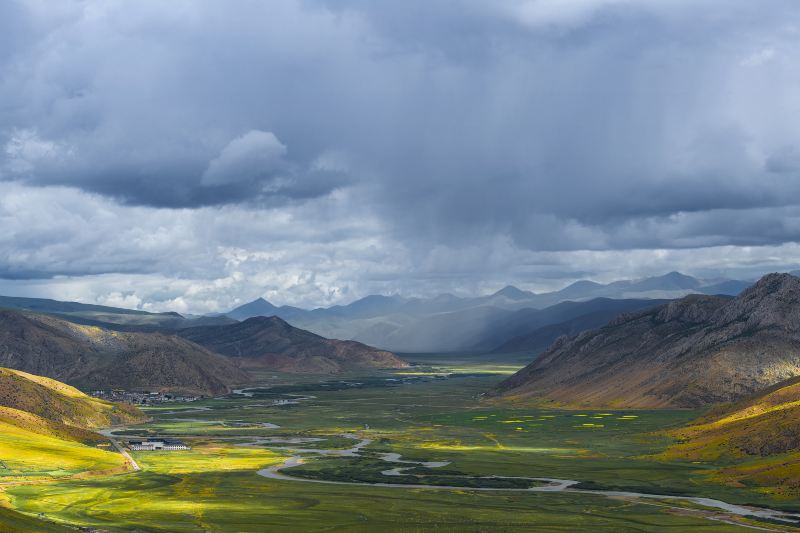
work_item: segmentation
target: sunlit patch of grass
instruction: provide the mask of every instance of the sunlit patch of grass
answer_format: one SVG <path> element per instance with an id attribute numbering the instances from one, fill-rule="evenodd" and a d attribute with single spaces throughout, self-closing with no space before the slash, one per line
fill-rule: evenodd
<path id="1" fill-rule="evenodd" d="M 501 447 L 437 442 L 426 442 L 420 444 L 419 449 L 464 452 L 502 452 L 504 453 L 513 452 L 539 454 L 576 454 L 580 451 L 570 448 L 548 447 L 511 446 L 505 445 Z"/>
<path id="2" fill-rule="evenodd" d="M 135 457 L 142 467 L 156 471 L 171 474 L 180 474 L 194 472 L 244 470 L 256 470 L 265 466 L 281 462 L 284 457 L 266 449 L 256 448 L 234 447 L 217 444 L 195 447 L 189 451 L 175 452 L 171 451 L 137 452 Z"/>
<path id="3" fill-rule="evenodd" d="M 506 375 L 512 375 L 522 368 L 523 365 L 513 365 L 491 364 L 481 363 L 483 364 L 465 365 L 436 365 L 429 368 L 421 369 L 418 368 L 393 371 L 393 375 L 404 376 L 419 376 L 423 377 L 428 376 L 445 376 L 453 374 L 483 374 Z"/>
<path id="4" fill-rule="evenodd" d="M 64 477 L 90 471 L 107 471 L 116 469 L 122 471 L 126 470 L 126 462 L 120 454 L 77 442 L 65 440 L 50 436 L 34 433 L 18 427 L 0 422 L 0 457 L 6 467 L 0 471 L 0 482 L 13 482 L 34 479 Z"/>

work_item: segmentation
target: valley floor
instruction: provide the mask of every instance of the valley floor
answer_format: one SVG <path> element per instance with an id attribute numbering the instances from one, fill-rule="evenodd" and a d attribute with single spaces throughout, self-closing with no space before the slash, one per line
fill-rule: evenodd
<path id="1" fill-rule="evenodd" d="M 226 398 L 149 409 L 153 422 L 113 432 L 119 440 L 129 436 L 178 436 L 193 447 L 191 451 L 131 453 L 142 471 L 8 487 L 0 494 L 19 515 L 0 509 L 0 530 L 12 520 L 33 520 L 41 513 L 52 523 L 120 531 L 185 532 L 340 531 L 631 531 L 746 531 L 753 527 L 777 531 L 794 529 L 776 522 L 737 517 L 691 501 L 571 492 L 532 492 L 518 489 L 547 486 L 547 482 L 522 478 L 554 478 L 579 481 L 578 489 L 609 490 L 715 498 L 733 504 L 748 504 L 790 511 L 800 510 L 800 495 L 776 495 L 770 487 L 740 487 L 718 482 L 721 465 L 653 459 L 670 443 L 661 430 L 687 423 L 700 413 L 693 411 L 563 411 L 488 403 L 481 395 L 516 367 L 500 361 L 486 363 L 474 358 L 460 360 L 429 357 L 412 369 L 332 378 L 263 373 L 254 387 Z M 459 488 L 380 487 L 368 483 L 435 485 Z M 297 466 L 278 468 L 293 457 Z M 42 532 L 58 527 L 42 523 Z M 487 491 L 473 488 L 517 489 Z"/>

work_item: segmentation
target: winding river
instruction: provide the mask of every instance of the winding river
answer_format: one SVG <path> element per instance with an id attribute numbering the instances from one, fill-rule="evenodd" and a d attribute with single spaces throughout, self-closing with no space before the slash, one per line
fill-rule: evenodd
<path id="1" fill-rule="evenodd" d="M 636 492 L 577 488 L 581 481 L 542 477 L 502 476 L 497 475 L 469 477 L 473 479 L 500 480 L 505 479 L 526 480 L 537 484 L 527 488 L 480 487 L 391 482 L 398 477 L 414 476 L 407 471 L 419 466 L 427 468 L 441 468 L 451 463 L 444 461 L 415 461 L 404 459 L 399 453 L 378 453 L 373 455 L 391 466 L 380 473 L 387 478 L 385 482 L 369 482 L 326 480 L 292 476 L 284 472 L 316 457 L 359 457 L 372 440 L 353 433 L 343 433 L 338 436 L 356 441 L 351 447 L 342 449 L 302 448 L 287 445 L 297 445 L 320 442 L 327 439 L 312 437 L 256 437 L 237 446 L 260 446 L 291 454 L 284 462 L 257 471 L 258 476 L 281 481 L 352 486 L 370 486 L 403 489 L 453 490 L 491 492 L 529 492 L 542 493 L 557 492 L 598 495 L 603 497 L 676 502 L 673 506 L 665 505 L 676 510 L 703 513 L 706 518 L 730 523 L 743 527 L 771 531 L 775 529 L 728 520 L 732 517 L 747 517 L 771 520 L 794 526 L 800 526 L 800 514 L 766 508 L 732 504 L 712 498 L 642 493 Z M 307 395 L 292 395 L 291 399 L 273 401 L 272 405 L 287 403 L 297 403 L 315 398 Z M 125 425 L 99 431 L 103 434 L 113 439 L 118 431 L 126 430 Z M 184 414 L 213 409 L 202 408 L 168 411 L 160 414 Z M 219 423 L 223 421 L 182 418 L 166 419 L 204 423 Z M 690 502 L 706 509 L 697 509 L 680 505 L 681 502 Z M 265 428 L 280 428 L 274 424 L 266 422 L 257 424 Z M 233 391 L 249 398 L 248 389 Z M 242 440 L 238 437 L 213 437 L 222 440 Z M 181 435 L 186 439 L 195 436 Z M 136 438 L 127 434 L 125 438 Z"/>
<path id="2" fill-rule="evenodd" d="M 436 468 L 446 466 L 450 462 L 438 461 L 417 461 L 403 460 L 401 455 L 396 453 L 381 453 L 376 456 L 387 463 L 414 465 L 405 467 L 394 467 L 380 472 L 388 478 L 386 482 L 354 482 L 314 479 L 287 475 L 284 471 L 302 464 L 308 459 L 315 456 L 350 457 L 360 456 L 363 449 L 373 441 L 351 433 L 345 433 L 338 436 L 358 440 L 350 449 L 302 449 L 283 447 L 272 447 L 277 450 L 291 450 L 292 456 L 282 463 L 257 471 L 258 475 L 271 479 L 285 481 L 356 486 L 373 486 L 391 488 L 500 492 L 564 492 L 580 494 L 590 494 L 613 498 L 646 499 L 679 502 L 690 502 L 728 515 L 766 519 L 783 522 L 789 525 L 800 525 L 800 514 L 770 509 L 731 504 L 717 499 L 698 497 L 652 494 L 626 491 L 583 489 L 575 488 L 581 481 L 539 477 L 505 476 L 480 476 L 479 479 L 523 479 L 540 484 L 527 488 L 471 487 L 467 486 L 399 483 L 391 483 L 390 478 L 398 476 L 411 476 L 404 472 L 417 466 Z M 758 529 L 766 529 L 745 525 L 736 521 L 736 525 Z"/>

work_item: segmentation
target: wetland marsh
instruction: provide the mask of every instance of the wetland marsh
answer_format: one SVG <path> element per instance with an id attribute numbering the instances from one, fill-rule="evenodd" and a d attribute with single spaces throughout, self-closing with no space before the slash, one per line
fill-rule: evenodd
<path id="1" fill-rule="evenodd" d="M 702 498 L 712 498 L 734 505 L 754 505 L 793 512 L 793 502 L 776 500 L 754 489 L 715 484 L 711 475 L 716 465 L 658 460 L 654 458 L 669 442 L 662 430 L 684 424 L 699 414 L 690 410 L 574 411 L 499 404 L 487 401 L 482 394 L 507 374 L 507 364 L 426 359 L 412 369 L 343 376 L 304 376 L 264 372 L 253 385 L 226 397 L 147 409 L 153 420 L 142 425 L 112 430 L 115 437 L 152 436 L 180 437 L 193 447 L 185 452 L 132 452 L 141 472 L 13 487 L 4 493 L 16 510 L 60 523 L 122 531 L 185 532 L 342 531 L 578 531 L 743 531 L 751 527 L 791 531 L 789 523 L 740 516 Z"/>

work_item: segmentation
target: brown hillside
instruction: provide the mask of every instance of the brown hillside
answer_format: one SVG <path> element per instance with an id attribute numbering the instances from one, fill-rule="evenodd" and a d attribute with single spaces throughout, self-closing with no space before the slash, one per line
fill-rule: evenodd
<path id="1" fill-rule="evenodd" d="M 54 380 L 6 368 L 0 368 L 0 406 L 31 414 L 56 423 L 88 429 L 137 422 L 145 419 L 143 413 L 133 406 L 109 402 L 90 397 L 74 388 Z"/>
<path id="2" fill-rule="evenodd" d="M 360 368 L 401 368 L 409 365 L 391 352 L 376 349 L 354 341 L 331 340 L 292 326 L 278 317 L 256 317 L 230 325 L 188 328 L 180 331 L 180 335 L 211 350 L 237 359 L 243 367 L 261 367 L 292 372 L 331 373 Z"/>
<path id="3" fill-rule="evenodd" d="M 770 274 L 735 298 L 692 295 L 644 312 L 621 316 L 602 328 L 573 337 L 559 339 L 535 361 L 501 384 L 496 392 L 507 397 L 540 397 L 567 404 L 618 407 L 690 407 L 737 400 L 784 380 L 800 374 L 800 279 L 787 274 Z"/>
<path id="4" fill-rule="evenodd" d="M 80 387 L 164 390 L 210 395 L 222 394 L 229 390 L 230 385 L 247 381 L 247 376 L 229 360 L 182 338 L 159 333 L 119 332 L 93 326 L 78 325 L 52 316 L 9 310 L 0 310 L 0 365 L 54 378 Z"/>

